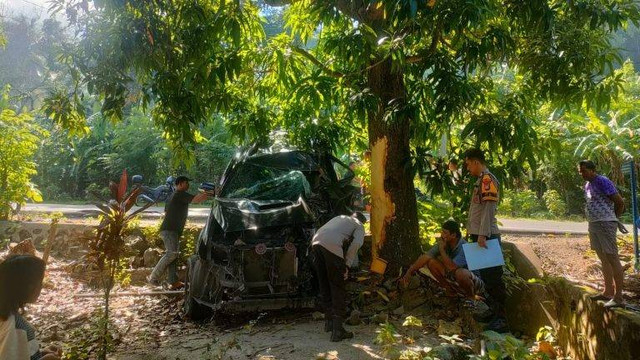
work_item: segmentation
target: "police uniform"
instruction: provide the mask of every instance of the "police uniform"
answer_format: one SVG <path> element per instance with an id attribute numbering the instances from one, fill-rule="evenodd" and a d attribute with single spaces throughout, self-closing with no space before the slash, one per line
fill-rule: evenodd
<path id="1" fill-rule="evenodd" d="M 468 234 L 473 242 L 477 242 L 479 236 L 485 236 L 487 240 L 496 239 L 500 240 L 500 233 L 497 224 L 496 214 L 499 197 L 499 183 L 496 177 L 486 169 L 480 176 L 476 182 L 473 191 L 469 212 L 467 227 Z M 485 284 L 486 290 L 489 296 L 487 302 L 495 317 L 504 318 L 504 305 L 506 297 L 506 289 L 502 278 L 503 272 L 502 266 L 480 269 L 480 276 Z"/>
<path id="2" fill-rule="evenodd" d="M 332 342 L 353 337 L 352 333 L 347 332 L 342 326 L 347 314 L 347 299 L 346 282 L 344 276 L 348 267 L 354 266 L 357 258 L 357 253 L 364 240 L 364 226 L 360 221 L 353 217 L 341 215 L 334 218 L 321 227 L 315 235 L 312 242 L 313 263 L 315 268 L 318 281 L 322 306 L 325 312 L 325 331 L 332 331 Z"/>

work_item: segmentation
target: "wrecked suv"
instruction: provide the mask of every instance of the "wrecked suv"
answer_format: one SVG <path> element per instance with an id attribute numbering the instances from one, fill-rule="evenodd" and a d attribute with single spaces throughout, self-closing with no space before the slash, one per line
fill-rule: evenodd
<path id="1" fill-rule="evenodd" d="M 345 164 L 329 154 L 317 154 L 301 151 L 262 153 L 251 150 L 230 162 L 222 178 L 219 196 L 214 199 L 208 219 L 197 240 L 196 253 L 188 259 L 187 284 L 185 290 L 185 312 L 193 320 L 207 317 L 217 310 L 232 312 L 271 310 L 285 308 L 313 307 L 315 298 L 315 288 L 309 253 L 312 237 L 318 227 L 335 216 L 350 213 L 354 197 L 359 189 L 352 185 L 354 174 Z"/>

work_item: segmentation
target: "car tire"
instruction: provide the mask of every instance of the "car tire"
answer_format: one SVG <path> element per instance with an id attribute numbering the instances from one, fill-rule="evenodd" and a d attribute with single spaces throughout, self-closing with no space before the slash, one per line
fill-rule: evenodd
<path id="1" fill-rule="evenodd" d="M 187 270 L 185 288 L 185 295 L 183 308 L 186 316 L 190 319 L 194 321 L 198 321 L 206 319 L 211 317 L 213 313 L 212 309 L 207 306 L 201 304 L 197 302 L 191 292 L 190 287 L 190 281 L 191 283 L 190 275 L 189 266 L 187 266 Z"/>

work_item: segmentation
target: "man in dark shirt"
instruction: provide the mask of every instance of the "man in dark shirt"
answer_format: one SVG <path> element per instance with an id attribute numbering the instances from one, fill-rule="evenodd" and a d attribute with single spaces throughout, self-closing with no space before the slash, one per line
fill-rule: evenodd
<path id="1" fill-rule="evenodd" d="M 176 265 L 176 261 L 179 255 L 179 239 L 182 234 L 188 215 L 188 207 L 190 203 L 199 203 L 205 201 L 209 195 L 205 192 L 194 195 L 187 192 L 190 179 L 185 176 L 180 176 L 175 179 L 176 191 L 169 200 L 165 208 L 165 216 L 160 228 L 160 236 L 163 240 L 165 248 L 165 253 L 159 261 L 148 278 L 149 283 L 155 286 L 159 286 L 161 278 L 168 269 L 168 281 L 171 289 L 177 289 L 182 287 L 183 283 L 178 281 Z"/>

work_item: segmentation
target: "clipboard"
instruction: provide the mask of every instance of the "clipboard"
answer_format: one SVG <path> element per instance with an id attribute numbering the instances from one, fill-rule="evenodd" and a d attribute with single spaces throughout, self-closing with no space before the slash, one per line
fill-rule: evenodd
<path id="1" fill-rule="evenodd" d="M 505 264 L 503 254 L 498 239 L 491 239 L 486 242 L 488 248 L 482 248 L 476 243 L 467 243 L 462 245 L 467 263 L 468 269 L 472 271 L 487 268 L 501 266 Z"/>

